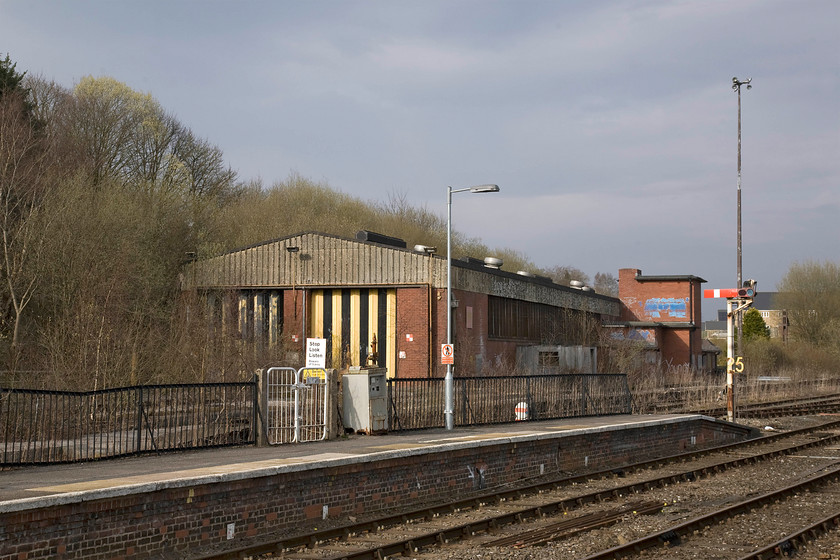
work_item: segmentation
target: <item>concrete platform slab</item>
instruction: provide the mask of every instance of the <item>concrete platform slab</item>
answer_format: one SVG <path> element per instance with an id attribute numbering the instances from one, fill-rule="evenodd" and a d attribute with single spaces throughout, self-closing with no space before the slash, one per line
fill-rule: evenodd
<path id="1" fill-rule="evenodd" d="M 263 447 L 243 447 L 169 453 L 76 464 L 22 467 L 4 471 L 0 477 L 0 512 L 15 509 L 13 502 L 24 500 L 31 506 L 47 505 L 51 500 L 32 500 L 67 495 L 56 502 L 67 503 L 71 497 L 85 499 L 79 493 L 109 489 L 108 495 L 158 490 L 163 488 L 273 474 L 295 470 L 333 466 L 356 460 L 367 462 L 388 459 L 394 451 L 401 455 L 455 450 L 462 446 L 496 445 L 501 441 L 522 442 L 556 436 L 560 433 L 580 434 L 697 420 L 704 417 L 697 415 L 622 415 L 614 416 L 516 423 L 505 425 L 462 427 L 449 431 L 441 429 L 374 435 L 353 435 L 331 441 Z M 86 497 L 94 500 L 97 495 L 93 494 Z"/>

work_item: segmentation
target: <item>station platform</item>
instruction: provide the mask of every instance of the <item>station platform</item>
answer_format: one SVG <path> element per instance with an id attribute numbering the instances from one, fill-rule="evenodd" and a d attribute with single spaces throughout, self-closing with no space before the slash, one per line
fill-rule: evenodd
<path id="1" fill-rule="evenodd" d="M 242 447 L 168 453 L 76 464 L 12 468 L 0 473 L 0 526 L 6 525 L 6 544 L 0 544 L 0 558 L 150 558 L 204 546 L 234 545 L 230 540 L 247 541 L 263 534 L 329 518 L 374 513 L 388 508 L 405 507 L 412 501 L 442 499 L 533 476 L 601 468 L 754 437 L 752 429 L 700 415 L 618 415 L 392 433 L 381 435 L 353 435 L 323 442 L 262 447 Z M 32 543 L 8 541 L 12 530 Z"/>

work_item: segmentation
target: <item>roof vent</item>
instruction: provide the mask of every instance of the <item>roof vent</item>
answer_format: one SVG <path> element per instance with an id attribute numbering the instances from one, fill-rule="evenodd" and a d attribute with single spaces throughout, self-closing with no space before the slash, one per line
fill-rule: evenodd
<path id="1" fill-rule="evenodd" d="M 356 240 L 370 242 L 402 248 L 407 248 L 406 242 L 402 239 L 366 230 L 361 230 L 356 233 Z"/>
<path id="2" fill-rule="evenodd" d="M 500 269 L 503 263 L 501 259 L 493 257 L 486 257 L 484 260 L 484 266 L 489 268 L 496 269 Z"/>
<path id="3" fill-rule="evenodd" d="M 433 254 L 437 252 L 437 248 L 436 247 L 421 245 L 423 244 L 414 245 L 413 249 L 415 252 L 429 254 Z"/>
<path id="4" fill-rule="evenodd" d="M 519 270 L 521 271 L 517 271 L 517 274 L 526 277 L 533 278 L 536 276 L 535 275 L 527 271 L 525 271 Z"/>
<path id="5" fill-rule="evenodd" d="M 569 283 L 570 287 L 578 289 L 582 289 L 584 287 L 584 283 L 578 280 L 571 280 Z"/>

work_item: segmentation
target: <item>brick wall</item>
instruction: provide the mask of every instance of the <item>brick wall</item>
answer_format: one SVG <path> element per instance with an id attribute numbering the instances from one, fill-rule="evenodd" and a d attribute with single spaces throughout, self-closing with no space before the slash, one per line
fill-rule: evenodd
<path id="1" fill-rule="evenodd" d="M 440 451 L 420 449 L 390 453 L 384 460 L 336 461 L 332 464 L 290 467 L 264 476 L 202 484 L 187 479 L 149 485 L 152 490 L 136 493 L 110 491 L 110 497 L 15 511 L 5 505 L 0 508 L 0 560 L 61 559 L 75 558 L 110 559 L 180 558 L 207 548 L 240 547 L 266 540 L 271 534 L 287 536 L 319 526 L 324 515 L 336 520 L 350 515 L 375 514 L 387 508 L 414 508 L 424 501 L 440 501 L 543 474 L 601 469 L 681 451 L 743 439 L 747 429 L 697 418 L 692 421 L 649 423 L 638 428 L 581 430 L 579 434 L 523 436 L 500 443 L 476 444 Z M 233 539 L 227 539 L 230 524 L 233 528 Z"/>
<path id="2" fill-rule="evenodd" d="M 396 306 L 396 345 L 397 355 L 396 360 L 397 376 L 401 378 L 425 378 L 429 376 L 430 343 L 429 300 L 429 287 L 415 287 L 413 288 L 399 288 L 396 292 L 397 301 Z M 405 357 L 402 359 L 400 352 L 404 352 Z"/>
<path id="3" fill-rule="evenodd" d="M 305 292 L 300 288 L 295 290 L 283 290 L 283 315 L 282 336 L 286 344 L 293 344 L 293 335 L 298 336 L 298 343 L 303 349 L 303 313 Z"/>
<path id="4" fill-rule="evenodd" d="M 488 295 L 458 290 L 453 290 L 453 298 L 459 305 L 452 310 L 453 322 L 453 341 L 455 348 L 456 376 L 466 377 L 479 374 L 485 365 L 494 365 L 498 362 L 514 367 L 518 342 L 508 341 L 490 340 L 488 336 Z M 433 377 L 444 377 L 447 368 L 440 364 L 440 345 L 446 343 L 446 289 L 438 289 L 433 292 L 432 305 L 433 324 L 432 359 Z"/>
<path id="5" fill-rule="evenodd" d="M 619 285 L 621 304 L 621 320 L 662 323 L 694 323 L 698 328 L 656 328 L 657 343 L 659 347 L 663 363 L 667 365 L 680 365 L 693 363 L 702 355 L 701 310 L 701 287 L 699 282 L 692 283 L 687 279 L 664 281 L 637 281 L 636 277 L 641 275 L 641 271 L 637 269 L 628 268 L 619 270 Z"/>

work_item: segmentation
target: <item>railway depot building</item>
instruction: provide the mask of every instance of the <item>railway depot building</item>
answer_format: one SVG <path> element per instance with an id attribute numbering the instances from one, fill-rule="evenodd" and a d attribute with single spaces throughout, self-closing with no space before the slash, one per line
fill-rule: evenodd
<path id="1" fill-rule="evenodd" d="M 182 276 L 182 289 L 196 293 L 219 331 L 234 332 L 244 343 L 276 351 L 269 353 L 292 365 L 301 361 L 306 337 L 327 340 L 327 367 L 340 368 L 371 365 L 387 368 L 389 378 L 443 377 L 446 368 L 440 364 L 441 345 L 446 342 L 447 260 L 428 247 L 407 248 L 402 240 L 362 230 L 354 239 L 309 231 L 255 245 L 187 265 Z M 596 343 L 602 322 L 621 316 L 620 299 L 553 283 L 550 279 L 502 270 L 497 259 L 480 260 L 469 258 L 452 260 L 453 338 L 457 375 L 471 376 L 493 367 L 510 372 L 517 361 L 517 349 L 540 347 L 554 350 L 571 347 L 588 348 Z"/>

